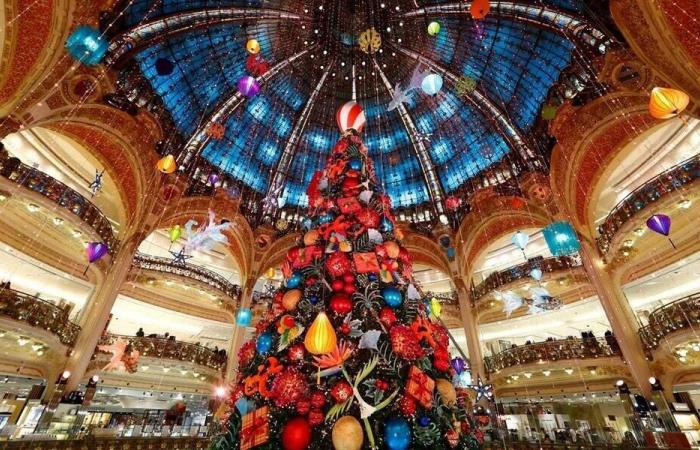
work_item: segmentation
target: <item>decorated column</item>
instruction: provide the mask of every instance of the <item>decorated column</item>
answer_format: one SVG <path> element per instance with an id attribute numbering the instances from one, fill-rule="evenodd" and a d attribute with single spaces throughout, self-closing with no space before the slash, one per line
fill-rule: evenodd
<path id="1" fill-rule="evenodd" d="M 473 380 L 477 380 L 480 377 L 485 380 L 487 378 L 478 333 L 478 327 L 474 311 L 471 301 L 471 292 L 463 280 L 460 278 L 454 280 L 457 290 L 460 310 L 471 367 Z"/>
<path id="2" fill-rule="evenodd" d="M 225 379 L 230 382 L 233 381 L 238 370 L 238 353 L 244 342 L 247 327 L 252 317 L 251 307 L 254 287 L 257 280 L 250 278 L 246 280 L 241 293 L 239 310 L 236 315 L 236 321 L 228 353 L 228 358 Z"/>

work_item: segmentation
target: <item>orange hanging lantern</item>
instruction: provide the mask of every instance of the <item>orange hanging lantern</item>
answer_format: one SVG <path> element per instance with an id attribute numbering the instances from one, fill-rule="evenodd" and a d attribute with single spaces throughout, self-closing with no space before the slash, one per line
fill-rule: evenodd
<path id="1" fill-rule="evenodd" d="M 689 104 L 689 97 L 685 92 L 670 88 L 657 87 L 652 90 L 649 105 L 649 111 L 652 117 L 659 119 L 669 119 L 679 115 L 686 109 Z"/>
<path id="2" fill-rule="evenodd" d="M 168 174 L 175 172 L 177 165 L 175 159 L 172 155 L 167 155 L 159 160 L 157 164 L 158 170 L 163 173 Z"/>
<path id="3" fill-rule="evenodd" d="M 304 342 L 305 347 L 311 354 L 318 355 L 326 354 L 332 352 L 336 347 L 337 343 L 337 339 L 335 331 L 325 312 L 320 312 L 314 320 L 307 332 Z"/>
<path id="4" fill-rule="evenodd" d="M 491 4 L 489 0 L 474 0 L 471 5 L 470 10 L 471 15 L 473 19 L 483 19 L 487 16 L 490 11 Z"/>

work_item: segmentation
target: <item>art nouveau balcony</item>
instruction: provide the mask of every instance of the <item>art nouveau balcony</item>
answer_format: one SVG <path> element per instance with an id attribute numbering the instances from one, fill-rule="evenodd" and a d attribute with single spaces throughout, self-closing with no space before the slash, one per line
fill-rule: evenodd
<path id="1" fill-rule="evenodd" d="M 677 208 L 683 210 L 689 207 L 698 196 L 693 187 L 700 176 L 700 153 L 678 164 L 644 183 L 628 195 L 614 207 L 598 228 L 599 236 L 596 240 L 601 253 L 614 257 L 619 251 L 624 257 L 639 251 L 640 244 L 634 242 L 646 232 L 643 224 L 649 216 L 657 212 L 663 212 L 673 217 L 673 211 Z M 675 221 L 673 231 L 681 230 L 687 221 Z"/>
<path id="2" fill-rule="evenodd" d="M 599 384 L 601 388 L 609 389 L 611 385 L 608 381 L 615 377 L 621 377 L 626 375 L 620 348 L 613 337 L 582 339 L 577 338 L 539 342 L 519 346 L 504 350 L 493 356 L 484 358 L 485 365 L 489 378 L 500 391 L 500 395 L 508 395 L 521 388 L 551 385 L 558 383 L 562 385 L 569 383 L 577 384 L 584 380 L 591 385 Z"/>
<path id="3" fill-rule="evenodd" d="M 105 371 L 101 370 L 110 360 L 111 354 L 100 350 L 95 353 L 89 374 L 98 373 L 107 385 L 119 386 L 124 385 L 137 388 L 151 389 L 157 386 L 166 386 L 189 392 L 211 392 L 211 387 L 221 376 L 227 364 L 227 357 L 201 345 L 160 337 L 143 337 L 119 335 L 108 333 L 101 338 L 99 345 L 110 345 L 120 339 L 128 344 L 128 351 L 139 351 L 137 367 L 134 373 Z"/>
<path id="4" fill-rule="evenodd" d="M 648 324 L 639 330 L 640 337 L 644 346 L 650 357 L 657 355 L 661 352 L 670 352 L 676 355 L 680 362 L 686 362 L 691 359 L 695 359 L 700 351 L 700 340 L 697 334 L 697 328 L 700 324 L 700 293 L 696 293 L 689 296 L 682 298 L 656 309 L 649 315 Z"/>

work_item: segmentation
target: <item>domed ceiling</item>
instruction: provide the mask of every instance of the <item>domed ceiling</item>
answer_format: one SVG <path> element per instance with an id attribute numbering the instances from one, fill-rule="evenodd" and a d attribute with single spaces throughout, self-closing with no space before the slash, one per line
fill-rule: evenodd
<path id="1" fill-rule="evenodd" d="M 134 0 L 128 3 L 109 53 L 119 68 L 134 60 L 164 104 L 186 144 L 186 152 L 192 157 L 201 157 L 262 195 L 278 187 L 287 206 L 305 206 L 305 189 L 315 171 L 321 168 L 339 132 L 335 123 L 335 110 L 354 95 L 365 110 L 367 122 L 363 135 L 377 169 L 377 174 L 396 207 L 407 207 L 427 202 L 441 205 L 445 198 L 482 170 L 504 158 L 532 159 L 540 150 L 529 134 L 550 91 L 581 47 L 596 47 L 601 36 L 590 24 L 581 2 L 571 0 L 492 2 L 489 14 L 482 20 L 472 19 L 469 2 L 394 0 L 379 1 L 321 0 L 312 1 Z M 261 48 L 259 55 L 270 67 L 258 79 L 261 91 L 251 99 L 240 95 L 236 83 L 251 72 L 245 42 L 256 38 Z M 397 85 L 401 91 L 407 89 L 415 72 L 440 74 L 445 83 L 437 95 L 428 95 L 420 89 L 411 90 L 398 108 L 388 109 Z M 383 41 L 374 54 L 362 52 L 358 40 L 362 31 L 375 28 Z M 211 123 L 223 124 L 223 136 L 218 139 L 211 137 Z M 434 21 L 441 25 L 436 36 L 428 34 L 428 24 Z"/>

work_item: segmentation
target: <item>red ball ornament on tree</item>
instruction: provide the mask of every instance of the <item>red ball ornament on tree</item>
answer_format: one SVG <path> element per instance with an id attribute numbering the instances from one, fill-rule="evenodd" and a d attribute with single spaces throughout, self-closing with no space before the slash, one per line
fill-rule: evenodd
<path id="1" fill-rule="evenodd" d="M 311 406 L 315 408 L 321 408 L 325 405 L 326 399 L 325 395 L 322 391 L 316 391 L 312 393 L 310 401 L 311 401 Z"/>
<path id="2" fill-rule="evenodd" d="M 343 280 L 339 279 L 334 279 L 331 283 L 331 289 L 335 292 L 342 292 L 345 286 L 345 282 Z"/>
<path id="3" fill-rule="evenodd" d="M 350 313 L 352 311 L 353 305 L 352 301 L 347 294 L 342 294 L 338 293 L 333 295 L 330 301 L 329 308 L 334 312 L 338 314 L 343 315 Z"/>
<path id="4" fill-rule="evenodd" d="M 309 446 L 311 442 L 312 432 L 311 426 L 307 420 L 301 417 L 297 417 L 287 422 L 284 426 L 282 432 L 282 446 L 284 450 L 306 450 Z"/>
<path id="5" fill-rule="evenodd" d="M 305 415 L 309 413 L 311 406 L 310 402 L 307 398 L 303 398 L 299 400 L 298 400 L 295 405 L 297 413 L 301 415 Z"/>
<path id="6" fill-rule="evenodd" d="M 330 393 L 336 403 L 340 403 L 344 402 L 353 395 L 353 388 L 348 382 L 344 380 L 340 380 L 331 387 Z"/>
<path id="7" fill-rule="evenodd" d="M 343 275 L 343 281 L 347 284 L 352 284 L 354 285 L 356 280 L 355 276 L 352 272 L 348 272 Z"/>
<path id="8" fill-rule="evenodd" d="M 310 411 L 308 416 L 310 425 L 313 426 L 317 426 L 322 424 L 325 420 L 325 415 L 321 409 L 315 408 Z"/>
<path id="9" fill-rule="evenodd" d="M 304 374 L 293 368 L 288 368 L 279 374 L 274 380 L 272 387 L 273 398 L 276 406 L 283 407 L 296 403 L 300 399 L 306 396 L 307 392 L 308 383 Z"/>
<path id="10" fill-rule="evenodd" d="M 298 362 L 303 361 L 305 354 L 305 348 L 303 344 L 299 343 L 293 345 L 289 347 L 288 352 L 288 356 L 290 360 L 294 362 Z"/>
<path id="11" fill-rule="evenodd" d="M 393 309 L 389 307 L 383 307 L 380 311 L 379 315 L 379 319 L 385 326 L 390 327 L 398 320 Z"/>

